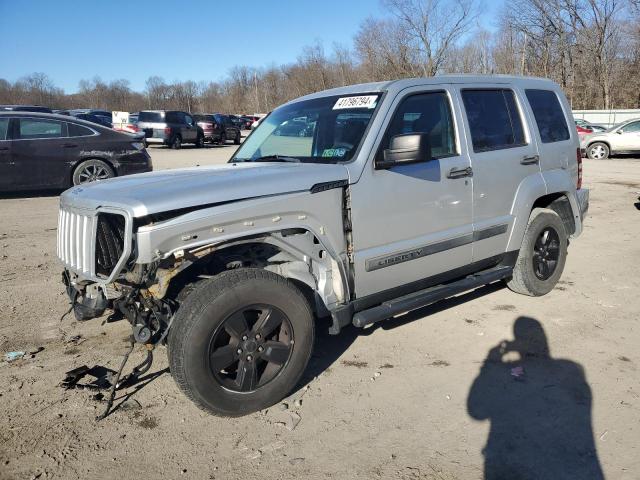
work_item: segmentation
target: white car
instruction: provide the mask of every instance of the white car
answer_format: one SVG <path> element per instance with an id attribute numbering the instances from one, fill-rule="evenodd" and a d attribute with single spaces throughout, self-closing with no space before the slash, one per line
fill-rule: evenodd
<path id="1" fill-rule="evenodd" d="M 621 154 L 633 154 L 640 153 L 640 119 L 635 119 L 621 123 L 602 132 L 595 132 L 591 134 L 584 135 L 581 139 L 581 148 L 585 153 L 588 158 L 593 159 L 602 160 L 607 159 L 610 155 Z"/>

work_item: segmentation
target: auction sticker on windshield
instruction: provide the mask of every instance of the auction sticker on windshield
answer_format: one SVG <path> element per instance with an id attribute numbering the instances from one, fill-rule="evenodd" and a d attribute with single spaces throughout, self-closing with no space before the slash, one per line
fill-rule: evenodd
<path id="1" fill-rule="evenodd" d="M 338 99 L 334 105 L 333 110 L 343 109 L 358 108 L 364 108 L 371 109 L 375 107 L 378 96 L 376 95 L 369 95 L 367 96 L 361 96 L 343 97 Z"/>

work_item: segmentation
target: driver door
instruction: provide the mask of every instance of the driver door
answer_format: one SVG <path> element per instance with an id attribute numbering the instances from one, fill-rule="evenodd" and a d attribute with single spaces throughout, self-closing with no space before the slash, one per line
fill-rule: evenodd
<path id="1" fill-rule="evenodd" d="M 640 120 L 626 125 L 621 129 L 618 130 L 616 137 L 616 150 L 623 151 L 640 151 Z"/>
<path id="2" fill-rule="evenodd" d="M 391 110 L 392 114 L 376 143 L 375 157 L 358 182 L 351 186 L 351 199 L 356 298 L 378 294 L 397 293 L 400 289 L 410 290 L 434 280 L 434 276 L 468 265 L 472 258 L 473 227 L 472 222 L 472 176 L 470 160 L 461 130 L 463 124 L 456 95 L 448 86 L 436 86 L 429 89 L 418 87 L 406 90 L 394 100 Z M 428 134 L 430 151 L 424 158 L 409 164 L 400 164 L 386 168 L 376 167 L 376 161 L 380 161 L 393 136 L 412 133 Z M 383 292 L 398 287 L 394 292 Z"/>

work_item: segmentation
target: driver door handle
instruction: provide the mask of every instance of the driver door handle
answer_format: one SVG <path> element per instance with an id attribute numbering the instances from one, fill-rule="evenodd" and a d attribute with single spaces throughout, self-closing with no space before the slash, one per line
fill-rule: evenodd
<path id="1" fill-rule="evenodd" d="M 535 155 L 531 156 L 526 156 L 519 162 L 523 165 L 527 165 L 538 164 L 539 162 L 539 155 Z"/>
<path id="2" fill-rule="evenodd" d="M 474 174 L 471 167 L 461 168 L 457 168 L 453 167 L 447 174 L 447 178 L 452 179 L 457 179 L 461 178 L 470 177 Z"/>

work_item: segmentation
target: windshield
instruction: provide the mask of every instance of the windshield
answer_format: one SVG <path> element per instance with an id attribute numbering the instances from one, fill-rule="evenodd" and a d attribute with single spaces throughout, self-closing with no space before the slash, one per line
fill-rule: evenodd
<path id="1" fill-rule="evenodd" d="M 352 159 L 360 144 L 377 106 L 380 94 L 353 96 L 332 96 L 297 102 L 276 109 L 260 123 L 239 149 L 230 162 L 251 161 L 297 161 L 309 163 L 327 163 L 346 162 Z"/>

